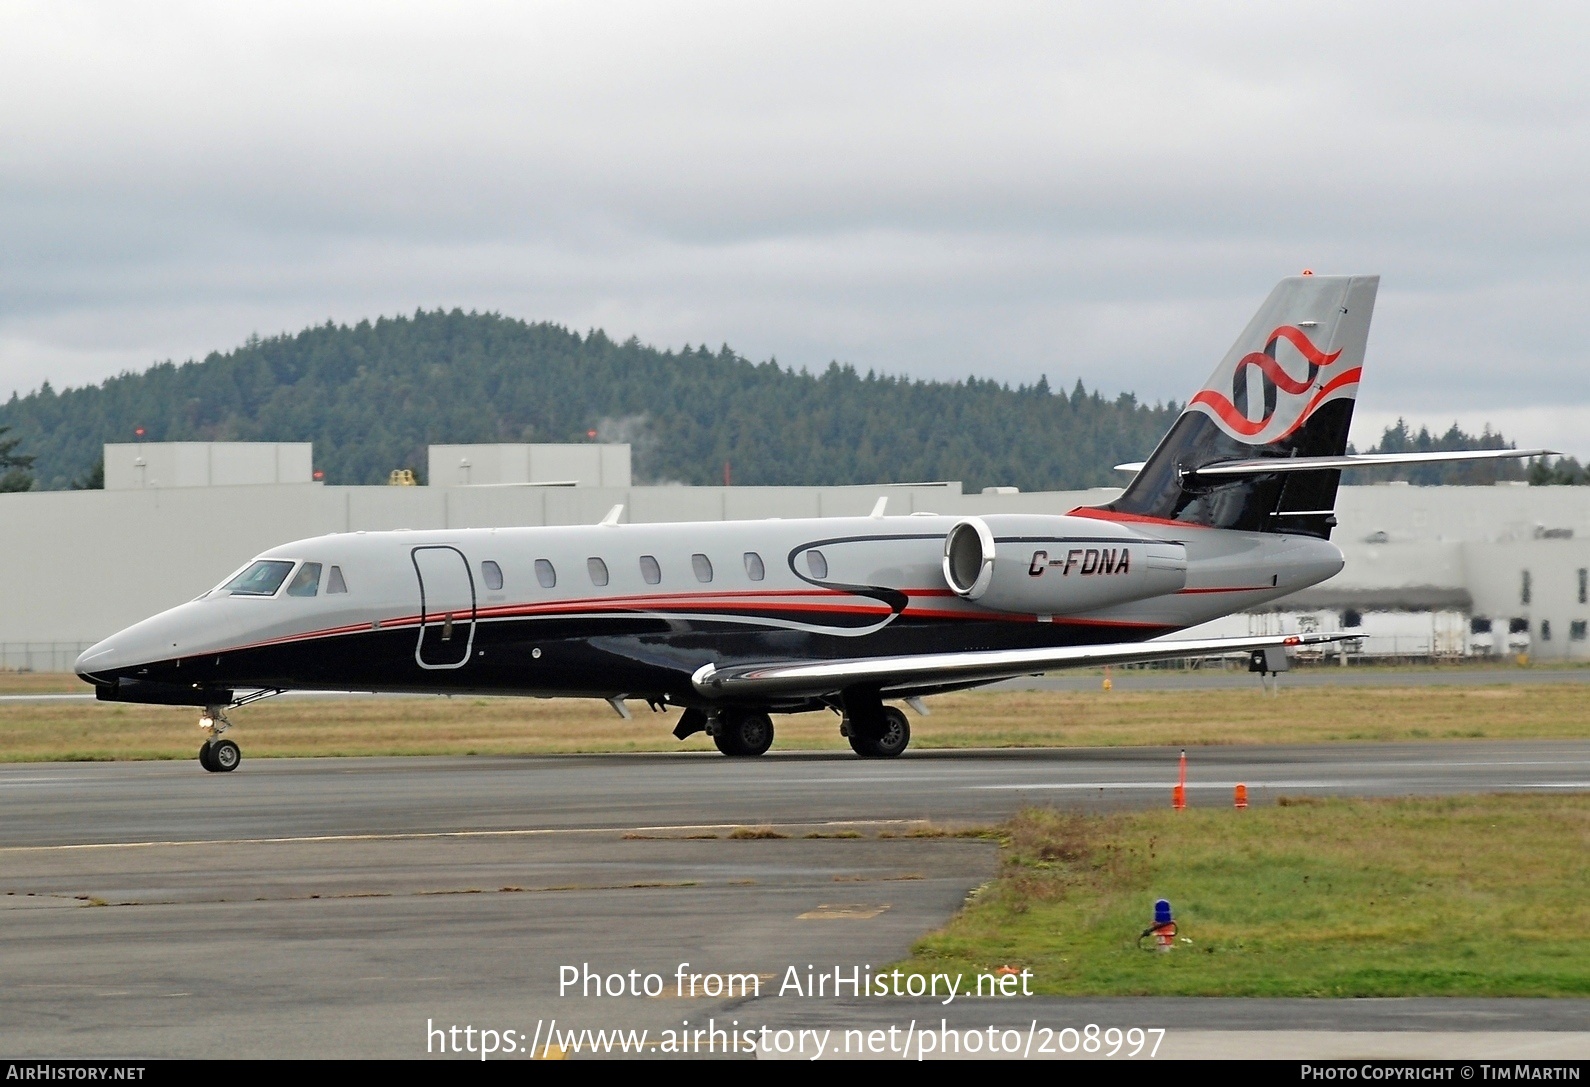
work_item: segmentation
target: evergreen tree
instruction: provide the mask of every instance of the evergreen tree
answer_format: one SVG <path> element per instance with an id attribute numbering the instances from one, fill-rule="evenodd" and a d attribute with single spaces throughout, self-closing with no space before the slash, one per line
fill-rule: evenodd
<path id="1" fill-rule="evenodd" d="M 30 470 L 36 458 L 32 455 L 25 455 L 15 452 L 22 441 L 21 437 L 5 438 L 5 434 L 12 428 L 8 426 L 0 426 L 0 492 L 15 492 L 32 490 L 35 481 Z"/>

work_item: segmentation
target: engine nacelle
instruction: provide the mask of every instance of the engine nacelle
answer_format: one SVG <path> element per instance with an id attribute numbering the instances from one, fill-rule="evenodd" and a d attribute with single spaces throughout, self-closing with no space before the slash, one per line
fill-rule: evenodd
<path id="1" fill-rule="evenodd" d="M 942 568 L 947 582 L 959 596 L 995 610 L 1027 614 L 1075 614 L 1179 591 L 1186 584 L 1187 560 L 1183 545 L 1146 538 L 1112 522 L 1062 516 L 1028 515 L 997 515 L 961 519 L 947 534 Z"/>

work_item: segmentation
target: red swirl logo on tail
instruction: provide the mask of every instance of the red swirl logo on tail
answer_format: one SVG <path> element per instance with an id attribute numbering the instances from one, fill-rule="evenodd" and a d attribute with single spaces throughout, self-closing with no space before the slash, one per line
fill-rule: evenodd
<path id="1" fill-rule="evenodd" d="M 1331 376 L 1328 382 L 1316 384 L 1322 371 L 1336 363 L 1342 352 L 1322 353 L 1301 329 L 1286 324 L 1271 331 L 1262 351 L 1249 353 L 1237 361 L 1230 376 L 1231 396 L 1207 387 L 1194 396 L 1189 406 L 1202 404 L 1232 436 L 1249 440 L 1279 425 L 1280 431 L 1260 439 L 1266 444 L 1286 438 L 1305 422 L 1321 402 L 1360 380 L 1361 366 Z M 1291 344 L 1308 364 L 1306 376 L 1295 379 L 1276 358 L 1277 343 L 1284 340 Z M 1257 369 L 1261 376 L 1262 404 L 1250 404 L 1249 368 Z"/>

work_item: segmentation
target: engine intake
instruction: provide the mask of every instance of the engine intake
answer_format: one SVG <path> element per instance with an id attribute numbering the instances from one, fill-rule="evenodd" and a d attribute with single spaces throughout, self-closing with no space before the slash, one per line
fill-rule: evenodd
<path id="1" fill-rule="evenodd" d="M 1110 522 L 1061 516 L 1001 515 L 966 518 L 953 525 L 946 537 L 942 568 L 946 581 L 959 596 L 995 610 L 1027 614 L 1075 614 L 1179 591 L 1186 583 L 1187 562 L 1184 546 L 1140 536 Z"/>

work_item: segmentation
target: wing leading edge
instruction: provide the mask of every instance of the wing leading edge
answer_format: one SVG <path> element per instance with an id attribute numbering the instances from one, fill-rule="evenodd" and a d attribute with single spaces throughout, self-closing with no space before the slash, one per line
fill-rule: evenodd
<path id="1" fill-rule="evenodd" d="M 693 686 L 704 696 L 715 699 L 759 698 L 766 696 L 824 696 L 852 688 L 871 688 L 887 695 L 890 691 L 974 685 L 1059 669 L 1249 652 L 1254 650 L 1330 643 L 1362 635 L 1335 632 L 1243 638 L 1224 638 L 1126 643 L 1019 650 L 980 651 L 811 662 L 775 662 L 719 668 L 708 663 L 692 675 Z"/>

